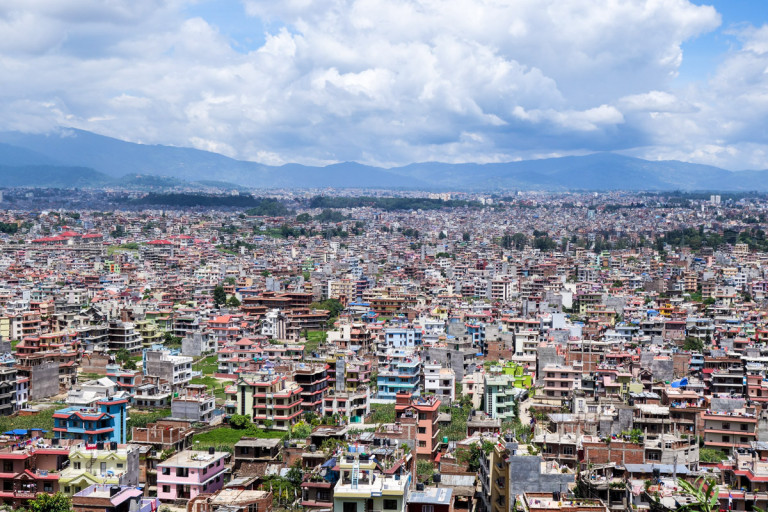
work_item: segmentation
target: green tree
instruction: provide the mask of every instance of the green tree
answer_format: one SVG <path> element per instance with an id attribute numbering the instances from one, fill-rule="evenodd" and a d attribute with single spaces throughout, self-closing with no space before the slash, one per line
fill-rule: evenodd
<path id="1" fill-rule="evenodd" d="M 701 339 L 694 337 L 690 336 L 686 336 L 684 341 L 683 348 L 684 350 L 700 352 L 704 350 L 704 344 Z"/>
<path id="2" fill-rule="evenodd" d="M 124 365 L 131 360 L 131 354 L 128 350 L 124 349 L 119 349 L 115 354 L 115 360 L 119 365 Z"/>
<path id="3" fill-rule="evenodd" d="M 719 489 L 714 479 L 707 479 L 704 477 L 698 477 L 693 484 L 682 479 L 678 479 L 678 485 L 688 494 L 693 497 L 693 501 L 683 506 L 678 508 L 678 510 L 689 512 L 714 512 L 719 510 Z"/>
<path id="4" fill-rule="evenodd" d="M 343 311 L 344 307 L 339 300 L 335 299 L 328 299 L 326 300 L 312 303 L 310 307 L 316 309 L 329 310 L 331 318 L 337 317 L 341 311 Z"/>
<path id="5" fill-rule="evenodd" d="M 290 435 L 291 439 L 306 439 L 310 434 L 312 429 L 309 424 L 304 421 L 300 421 L 292 426 Z"/>
<path id="6" fill-rule="evenodd" d="M 227 299 L 226 293 L 223 286 L 219 285 L 214 288 L 213 293 L 214 304 L 218 309 L 226 303 Z"/>
<path id="7" fill-rule="evenodd" d="M 227 306 L 232 308 L 236 308 L 240 307 L 241 303 L 237 297 L 233 295 L 227 301 Z"/>
<path id="8" fill-rule="evenodd" d="M 418 460 L 416 469 L 418 481 L 425 481 L 433 475 L 434 471 L 434 466 L 432 462 L 427 460 Z"/>
<path id="9" fill-rule="evenodd" d="M 705 463 L 718 463 L 728 458 L 726 454 L 720 450 L 708 448 L 701 448 L 699 452 L 699 458 L 700 462 Z"/>
<path id="10" fill-rule="evenodd" d="M 234 429 L 240 430 L 246 428 L 252 424 L 250 419 L 247 415 L 235 414 L 230 417 L 229 422 L 230 426 Z"/>
<path id="11" fill-rule="evenodd" d="M 462 235 L 462 239 L 465 243 L 466 242 L 470 241 L 471 237 L 470 233 L 466 232 L 465 231 Z"/>
<path id="12" fill-rule="evenodd" d="M 54 495 L 42 493 L 28 503 L 28 510 L 31 512 L 68 512 L 72 510 L 70 498 L 60 492 L 56 492 Z"/>

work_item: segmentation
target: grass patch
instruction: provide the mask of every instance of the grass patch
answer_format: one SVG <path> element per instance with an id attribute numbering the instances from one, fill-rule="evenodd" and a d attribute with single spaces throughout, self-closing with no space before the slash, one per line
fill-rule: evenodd
<path id="1" fill-rule="evenodd" d="M 101 375 L 96 373 L 79 373 L 78 376 L 78 382 L 83 381 L 96 380 L 105 377 L 105 375 Z"/>
<path id="2" fill-rule="evenodd" d="M 224 401 L 226 400 L 225 387 L 233 383 L 231 381 L 221 380 L 208 376 L 203 377 L 198 377 L 191 379 L 190 384 L 205 385 L 212 394 L 218 399 Z"/>
<path id="3" fill-rule="evenodd" d="M 368 423 L 372 423 L 376 424 L 383 423 L 391 423 L 395 422 L 395 403 L 389 403 L 387 404 L 377 404 L 371 407 L 372 413 Z"/>
<path id="4" fill-rule="evenodd" d="M 200 371 L 204 375 L 210 375 L 216 373 L 218 369 L 218 358 L 216 355 L 212 355 L 206 357 L 203 359 L 194 363 L 192 367 L 194 371 Z"/>
<path id="5" fill-rule="evenodd" d="M 287 436 L 287 432 L 271 431 L 264 430 L 253 425 L 243 429 L 233 429 L 229 427 L 218 428 L 201 434 L 194 435 L 192 439 L 192 449 L 205 449 L 212 447 L 219 451 L 225 451 L 232 452 L 234 444 L 244 437 L 251 437 L 269 439 L 281 439 Z"/>
<path id="6" fill-rule="evenodd" d="M 43 436 L 49 439 L 53 437 L 53 430 L 54 422 L 53 415 L 56 409 L 66 408 L 66 404 L 57 404 L 52 407 L 43 410 L 36 415 L 28 416 L 16 416 L 12 417 L 6 416 L 0 416 L 0 433 L 15 429 L 21 429 L 42 428 L 48 432 Z"/>
<path id="7" fill-rule="evenodd" d="M 308 331 L 306 338 L 306 341 L 304 345 L 305 349 L 305 356 L 309 355 L 317 350 L 318 346 L 325 343 L 327 339 L 327 331 Z"/>

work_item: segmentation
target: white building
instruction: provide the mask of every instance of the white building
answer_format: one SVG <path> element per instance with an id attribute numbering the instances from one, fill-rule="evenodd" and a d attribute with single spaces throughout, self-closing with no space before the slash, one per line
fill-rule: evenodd
<path id="1" fill-rule="evenodd" d="M 444 402 L 448 401 L 453 402 L 455 399 L 455 373 L 453 369 L 449 368 L 443 368 L 438 362 L 428 363 L 424 365 L 424 376 L 425 382 L 424 387 L 425 393 L 432 393 Z"/>

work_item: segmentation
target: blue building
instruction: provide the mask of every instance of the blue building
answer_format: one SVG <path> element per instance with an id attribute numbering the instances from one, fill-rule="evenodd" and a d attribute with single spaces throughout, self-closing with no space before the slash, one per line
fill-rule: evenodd
<path id="1" fill-rule="evenodd" d="M 94 443 L 116 442 L 122 444 L 126 443 L 127 399 L 106 398 L 97 402 L 95 407 L 90 408 L 78 407 L 70 407 L 58 410 L 54 414 L 54 438 L 59 439 L 68 439 L 81 440 L 87 443 Z"/>
<path id="2" fill-rule="evenodd" d="M 381 399 L 395 401 L 396 394 L 401 391 L 411 393 L 414 398 L 420 396 L 420 387 L 422 368 L 422 361 L 418 355 L 406 353 L 398 352 L 392 354 L 391 359 L 385 364 L 380 363 L 377 378 L 378 398 Z"/>
<path id="3" fill-rule="evenodd" d="M 422 333 L 423 335 L 422 328 L 404 327 L 402 328 L 389 328 L 385 330 L 385 339 L 386 347 L 391 348 L 418 347 L 422 345 Z"/>

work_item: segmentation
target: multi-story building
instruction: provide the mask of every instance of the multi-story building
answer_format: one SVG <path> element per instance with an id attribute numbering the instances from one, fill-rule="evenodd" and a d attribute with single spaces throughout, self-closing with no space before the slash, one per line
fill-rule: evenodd
<path id="1" fill-rule="evenodd" d="M 258 373 L 241 375 L 234 386 L 236 394 L 236 404 L 227 405 L 231 412 L 249 416 L 253 422 L 262 427 L 269 425 L 274 429 L 283 430 L 288 430 L 302 411 L 301 387 L 285 375 L 278 374 L 271 371 L 264 371 Z"/>
<path id="2" fill-rule="evenodd" d="M 81 440 L 90 444 L 110 442 L 115 442 L 123 444 L 126 442 L 127 399 L 119 399 L 107 398 L 97 402 L 94 408 L 73 407 L 57 410 L 54 414 L 54 438 L 59 439 L 68 439 Z"/>
<path id="3" fill-rule="evenodd" d="M 2 471 L 0 475 L 0 500 L 3 504 L 16 508 L 25 507 L 29 500 L 34 499 L 38 493 L 56 493 L 59 489 L 59 472 L 63 467 L 69 455 L 69 448 L 61 447 L 51 447 L 47 448 L 31 445 L 18 448 L 16 444 L 0 448 L 0 463 Z"/>
<path id="4" fill-rule="evenodd" d="M 416 429 L 416 453 L 417 457 L 429 460 L 434 460 L 437 454 L 440 443 L 439 434 L 440 430 L 437 423 L 440 401 L 435 397 L 413 397 L 409 392 L 399 392 L 396 396 L 395 412 L 397 420 L 403 425 L 414 425 Z"/>
<path id="5" fill-rule="evenodd" d="M 109 323 L 108 332 L 108 343 L 109 349 L 114 351 L 125 350 L 132 354 L 137 354 L 141 351 L 142 345 L 142 340 L 133 323 L 129 322 L 123 322 L 118 320 L 114 320 Z"/>
<path id="6" fill-rule="evenodd" d="M 384 334 L 384 342 L 386 347 L 391 348 L 417 347 L 422 345 L 422 332 L 421 328 L 411 327 L 404 327 L 402 328 L 386 328 Z"/>
<path id="7" fill-rule="evenodd" d="M 307 364 L 301 363 L 294 367 L 294 381 L 301 387 L 302 409 L 305 412 L 313 412 L 318 414 L 322 414 L 323 408 L 323 400 L 328 388 L 328 383 L 327 366 L 324 364 Z"/>
<path id="8" fill-rule="evenodd" d="M 102 484 L 126 486 L 136 486 L 139 482 L 139 448 L 132 445 L 119 445 L 115 443 L 106 443 L 102 449 L 88 449 L 85 444 L 77 444 L 70 449 L 69 458 L 70 462 L 68 467 L 61 471 L 59 482 L 60 489 L 64 494 L 73 495 L 95 484 Z"/>
<path id="9" fill-rule="evenodd" d="M 210 494 L 223 488 L 229 470 L 227 464 L 230 454 L 226 452 L 215 452 L 211 448 L 208 452 L 188 450 L 178 453 L 157 465 L 157 494 L 160 501 L 188 500 L 204 493 Z"/>
<path id="10" fill-rule="evenodd" d="M 177 391 L 185 388 L 191 380 L 192 376 L 192 364 L 193 358 L 186 356 L 172 355 L 167 351 L 162 350 L 158 351 L 152 350 L 148 350 L 144 352 L 143 370 L 145 375 L 158 377 L 168 382 L 171 387 L 172 391 Z"/>
<path id="11" fill-rule="evenodd" d="M 434 363 L 426 363 L 424 366 L 424 391 L 434 395 L 444 403 L 449 404 L 455 400 L 455 373 L 453 369 L 449 368 L 443 368 L 440 364 Z"/>
<path id="12" fill-rule="evenodd" d="M 756 440 L 757 423 L 758 421 L 753 409 L 747 410 L 742 409 L 729 413 L 720 413 L 712 411 L 705 411 L 701 413 L 703 428 L 704 447 L 717 449 L 729 454 L 739 449 L 750 449 L 750 443 Z"/>
<path id="13" fill-rule="evenodd" d="M 171 414 L 172 418 L 187 419 L 194 422 L 203 423 L 208 423 L 214 418 L 215 412 L 215 397 L 206 392 L 207 388 L 205 385 L 189 385 L 180 393 L 172 398 L 171 403 Z"/>
<path id="14" fill-rule="evenodd" d="M 404 353 L 400 352 L 397 354 L 393 354 L 392 360 L 384 364 L 380 364 L 377 378 L 378 398 L 386 400 L 394 400 L 399 391 L 406 392 L 413 396 L 421 396 L 420 386 L 422 361 L 419 356 L 413 353 Z"/>
<path id="15" fill-rule="evenodd" d="M 514 376 L 497 373 L 484 375 L 484 412 L 494 419 L 499 419 L 503 421 L 512 421 L 516 416 L 516 404 L 525 392 L 523 389 L 515 387 L 515 380 Z"/>
<path id="16" fill-rule="evenodd" d="M 17 370 L 12 367 L 0 367 L 0 416 L 6 416 L 14 413 L 17 406 Z"/>
<path id="17" fill-rule="evenodd" d="M 340 478 L 334 487 L 333 500 L 333 512 L 365 512 L 373 510 L 385 510 L 393 512 L 405 512 L 410 482 L 410 475 L 385 475 L 376 473 L 376 465 L 374 461 L 362 455 L 358 458 L 350 456 L 342 456 L 339 461 Z"/>
<path id="18" fill-rule="evenodd" d="M 573 390 L 577 387 L 580 377 L 579 371 L 572 368 L 554 365 L 543 367 L 542 376 L 544 384 L 542 398 L 554 403 L 558 401 L 561 405 L 564 400 L 567 400 L 573 396 Z"/>

